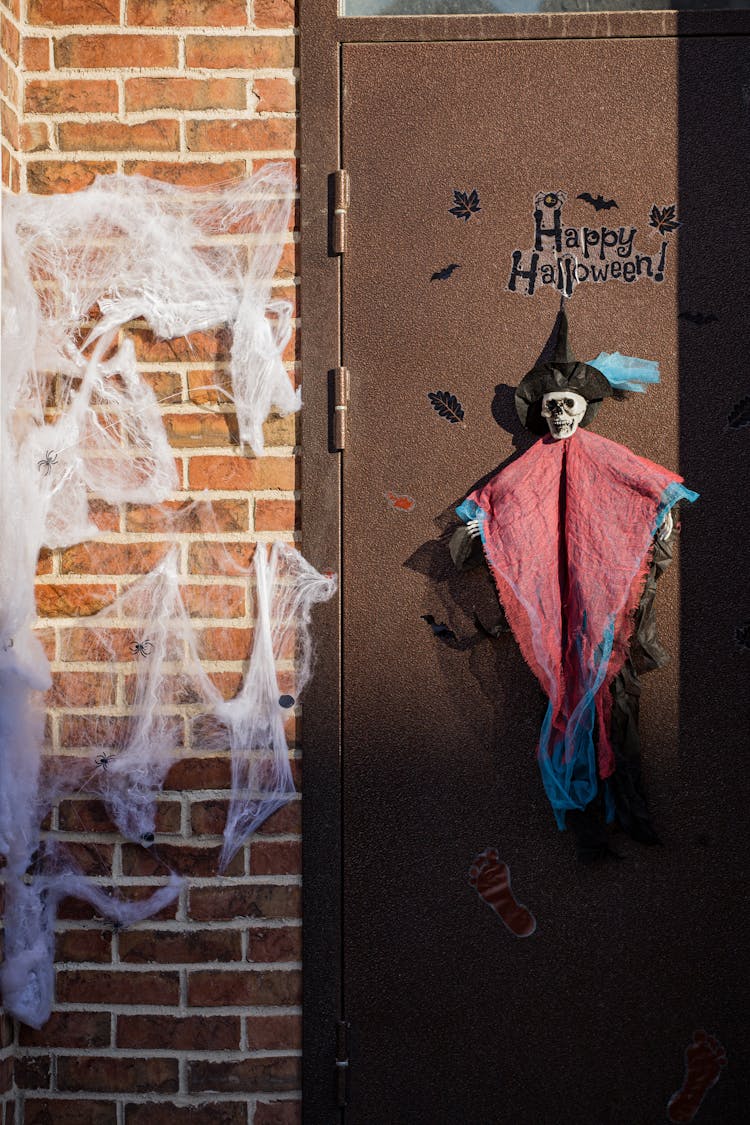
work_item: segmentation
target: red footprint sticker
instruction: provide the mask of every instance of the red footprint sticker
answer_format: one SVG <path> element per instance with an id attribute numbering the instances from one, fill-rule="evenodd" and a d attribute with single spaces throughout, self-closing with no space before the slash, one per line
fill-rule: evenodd
<path id="1" fill-rule="evenodd" d="M 496 848 L 489 848 L 475 857 L 469 870 L 469 881 L 480 896 L 497 914 L 508 929 L 517 937 L 527 937 L 533 934 L 536 928 L 536 919 L 524 905 L 517 902 L 511 890 L 509 866 L 499 859 L 499 854 Z"/>
<path id="2" fill-rule="evenodd" d="M 390 508 L 395 510 L 407 512 L 412 510 L 415 506 L 415 500 L 409 496 L 403 495 L 397 495 L 389 492 L 384 494 Z"/>
<path id="3" fill-rule="evenodd" d="M 667 1108 L 667 1119 L 673 1123 L 688 1123 L 693 1121 L 709 1089 L 716 1084 L 727 1061 L 725 1050 L 717 1038 L 703 1030 L 699 1030 L 693 1033 L 693 1042 L 685 1049 L 685 1074 L 682 1086 L 669 1100 Z"/>

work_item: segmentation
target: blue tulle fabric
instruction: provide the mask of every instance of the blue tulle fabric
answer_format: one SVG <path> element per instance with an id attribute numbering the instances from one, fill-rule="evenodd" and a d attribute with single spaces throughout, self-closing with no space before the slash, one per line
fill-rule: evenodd
<path id="1" fill-rule="evenodd" d="M 645 393 L 647 384 L 654 384 L 660 381 L 658 362 L 624 355 L 618 352 L 610 353 L 602 352 L 589 363 L 604 375 L 612 387 L 620 390 Z"/>

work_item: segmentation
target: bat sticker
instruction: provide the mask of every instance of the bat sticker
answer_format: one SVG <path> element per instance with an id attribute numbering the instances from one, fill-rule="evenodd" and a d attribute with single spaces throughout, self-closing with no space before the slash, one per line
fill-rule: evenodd
<path id="1" fill-rule="evenodd" d="M 436 392 L 428 392 L 427 396 L 436 411 L 440 417 L 445 418 L 452 424 L 456 424 L 463 421 L 464 417 L 464 411 L 462 406 L 456 396 L 447 391 L 440 391 Z"/>
<path id="2" fill-rule="evenodd" d="M 678 318 L 700 327 L 719 321 L 719 317 L 712 313 L 707 313 L 687 311 L 682 311 L 678 314 Z"/>
<path id="3" fill-rule="evenodd" d="M 649 225 L 653 227 L 662 235 L 670 233 L 678 229 L 682 224 L 676 217 L 676 204 L 660 208 L 655 203 L 651 209 L 649 217 Z"/>
<path id="4" fill-rule="evenodd" d="M 590 192 L 585 192 L 578 195 L 577 198 L 590 204 L 597 212 L 614 208 L 618 208 L 617 202 L 613 199 L 607 200 L 600 194 L 595 197 Z"/>
<path id="5" fill-rule="evenodd" d="M 728 419 L 728 428 L 738 429 L 750 425 L 750 396 L 745 396 L 732 407 Z"/>
<path id="6" fill-rule="evenodd" d="M 456 641 L 456 634 L 444 623 L 438 623 L 432 614 L 421 615 L 421 619 L 425 621 L 430 627 L 434 635 L 439 639 L 446 642 Z"/>
<path id="7" fill-rule="evenodd" d="M 475 188 L 470 192 L 463 192 L 455 189 L 453 193 L 454 201 L 454 206 L 449 209 L 450 213 L 460 219 L 467 221 L 471 218 L 472 214 L 479 212 L 481 210 L 478 193 Z"/>
<path id="8" fill-rule="evenodd" d="M 416 503 L 414 499 L 406 495 L 399 495 L 389 492 L 384 494 L 390 508 L 399 511 L 407 512 L 412 511 Z"/>
<path id="9" fill-rule="evenodd" d="M 461 266 L 456 263 L 452 263 L 444 268 L 433 273 L 430 279 L 431 281 L 438 280 L 444 280 L 450 278 L 455 270 Z"/>
<path id="10" fill-rule="evenodd" d="M 750 652 L 750 621 L 746 621 L 736 627 L 735 632 L 735 640 L 737 647 L 740 651 Z"/>

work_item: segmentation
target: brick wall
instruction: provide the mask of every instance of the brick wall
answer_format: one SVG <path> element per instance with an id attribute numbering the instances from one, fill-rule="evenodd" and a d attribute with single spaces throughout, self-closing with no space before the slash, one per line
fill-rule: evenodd
<path id="1" fill-rule="evenodd" d="M 188 880 L 178 901 L 156 918 L 118 932 L 78 901 L 63 903 L 58 930 L 56 1002 L 50 1022 L 39 1032 L 0 1021 L 0 1096 L 5 1089 L 3 1124 L 129 1125 L 209 1122 L 213 1125 L 288 1125 L 299 1120 L 300 1021 L 300 806 L 297 800 L 268 820 L 227 878 L 215 874 L 230 775 L 226 757 L 185 757 L 169 772 L 160 806 L 156 852 Z M 294 158 L 296 140 L 295 21 L 293 0 L 2 0 L 2 176 L 13 190 L 46 193 L 83 188 L 98 172 L 125 171 L 187 185 L 222 182 L 252 171 L 269 158 Z M 272 418 L 266 425 L 267 456 L 259 461 L 235 443 L 231 407 L 203 410 L 210 393 L 196 388 L 221 379 L 225 353 L 221 334 L 204 333 L 188 341 L 156 342 L 142 325 L 132 327 L 142 371 L 160 396 L 179 394 L 163 411 L 183 479 L 175 507 L 205 488 L 212 494 L 223 539 L 246 563 L 256 541 L 293 537 L 297 520 L 297 420 Z M 55 646 L 72 618 L 93 612 L 102 604 L 102 590 L 120 590 L 132 566 L 132 544 L 152 543 L 154 561 L 163 548 L 152 512 L 144 509 L 101 511 L 102 535 L 86 556 L 77 548 L 49 553 L 39 565 L 39 612 L 49 619 L 49 644 Z M 121 841 L 98 803 L 81 796 L 62 802 L 51 823 L 86 869 L 126 894 L 143 896 L 166 875 L 153 853 Z M 234 605 L 229 623 L 241 641 L 235 653 L 211 652 L 211 588 L 224 581 L 203 532 L 188 518 L 179 528 L 186 582 L 198 587 L 196 624 L 204 639 L 204 652 L 237 682 L 251 622 L 244 600 Z M 294 299 L 297 285 L 294 237 L 290 231 L 274 294 Z M 297 378 L 295 337 L 285 354 L 291 377 Z M 295 718 L 288 733 L 294 747 Z"/>

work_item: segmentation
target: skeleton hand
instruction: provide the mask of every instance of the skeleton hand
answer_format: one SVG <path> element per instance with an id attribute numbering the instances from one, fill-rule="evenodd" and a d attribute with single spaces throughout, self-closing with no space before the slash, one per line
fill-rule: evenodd
<path id="1" fill-rule="evenodd" d="M 481 533 L 478 519 L 471 519 L 466 524 L 466 528 L 471 538 L 474 539 L 481 537 Z"/>
<path id="2" fill-rule="evenodd" d="M 672 534 L 674 526 L 674 520 L 671 512 L 668 512 L 657 531 L 657 537 L 663 541 L 668 540 Z"/>

